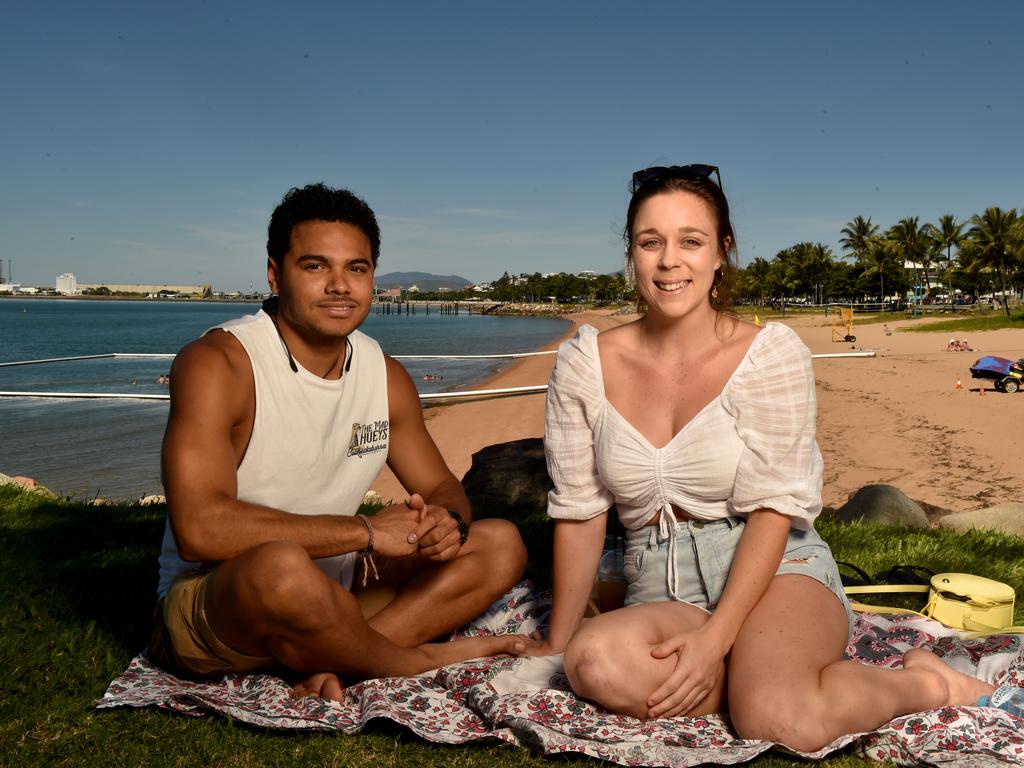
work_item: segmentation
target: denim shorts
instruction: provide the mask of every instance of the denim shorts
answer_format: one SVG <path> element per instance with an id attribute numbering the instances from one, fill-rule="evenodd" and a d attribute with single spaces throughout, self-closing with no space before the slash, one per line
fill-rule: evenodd
<path id="1" fill-rule="evenodd" d="M 676 527 L 676 562 L 677 576 L 676 593 L 681 600 L 712 612 L 721 598 L 740 537 L 745 529 L 745 518 L 728 517 L 714 520 L 683 520 Z M 623 571 L 627 586 L 625 605 L 672 600 L 668 588 L 668 540 L 659 534 L 658 526 L 654 525 L 627 532 Z M 853 614 L 842 584 L 836 563 L 827 544 L 816 531 L 791 528 L 783 557 L 775 574 L 799 574 L 809 576 L 827 587 L 840 601 L 847 615 L 848 629 L 852 630 Z"/>

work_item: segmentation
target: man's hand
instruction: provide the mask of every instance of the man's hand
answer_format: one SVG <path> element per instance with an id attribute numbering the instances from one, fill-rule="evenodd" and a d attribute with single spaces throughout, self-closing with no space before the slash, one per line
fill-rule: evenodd
<path id="1" fill-rule="evenodd" d="M 424 536 L 428 535 L 437 524 L 436 516 L 428 516 L 428 508 L 420 494 L 414 493 L 406 503 L 392 505 L 381 510 L 369 519 L 374 532 L 374 551 L 389 557 L 401 557 L 414 554 L 418 551 Z"/>
<path id="2" fill-rule="evenodd" d="M 724 658 L 728 650 L 720 641 L 716 634 L 701 628 L 676 635 L 652 647 L 651 656 L 661 659 L 676 655 L 675 669 L 665 682 L 648 697 L 649 717 L 673 717 L 688 712 L 708 695 L 724 672 Z"/>
<path id="3" fill-rule="evenodd" d="M 438 505 L 429 504 L 425 506 L 424 519 L 433 522 L 433 527 L 419 539 L 419 553 L 427 559 L 436 562 L 444 562 L 454 559 L 458 554 L 461 548 L 461 536 L 457 521 L 453 518 L 446 508 Z"/>

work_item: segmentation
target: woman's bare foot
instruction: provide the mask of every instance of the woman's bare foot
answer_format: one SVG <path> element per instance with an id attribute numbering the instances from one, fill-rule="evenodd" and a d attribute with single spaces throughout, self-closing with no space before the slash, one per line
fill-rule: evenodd
<path id="1" fill-rule="evenodd" d="M 470 659 L 502 654 L 519 655 L 526 650 L 528 638 L 523 635 L 495 635 L 464 638 L 448 642 L 423 644 L 417 648 L 427 655 L 432 664 L 429 668 L 433 668 Z"/>
<path id="2" fill-rule="evenodd" d="M 909 650 L 904 656 L 904 668 L 929 672 L 941 680 L 945 688 L 945 694 L 940 706 L 976 706 L 980 697 L 990 695 L 995 690 L 995 686 L 955 670 L 930 651 L 920 648 Z"/>

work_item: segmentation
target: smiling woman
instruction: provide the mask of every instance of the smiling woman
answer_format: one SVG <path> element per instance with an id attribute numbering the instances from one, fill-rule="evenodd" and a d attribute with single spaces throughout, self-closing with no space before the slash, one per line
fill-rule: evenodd
<path id="1" fill-rule="evenodd" d="M 809 351 L 789 327 L 772 322 L 762 329 L 727 312 L 729 258 L 736 250 L 723 190 L 710 177 L 713 165 L 647 169 L 636 173 L 625 233 L 628 260 L 634 267 L 637 291 L 650 308 L 639 320 L 599 333 L 587 326 L 560 348 L 548 395 L 544 445 L 553 482 L 547 511 L 556 521 L 554 540 L 554 599 L 548 637 L 535 650 L 539 655 L 564 651 L 566 673 L 575 691 L 614 711 L 643 718 L 728 711 L 740 737 L 770 740 L 813 753 L 844 734 L 869 730 L 898 715 L 948 704 L 974 704 L 993 687 L 956 672 L 927 651 L 909 652 L 901 671 L 875 669 L 842 660 L 853 619 L 832 554 L 812 525 L 820 511 L 823 463 L 815 438 L 815 386 Z M 581 626 L 612 504 L 627 531 L 624 558 L 627 608 L 604 614 Z"/>
<path id="2" fill-rule="evenodd" d="M 737 249 L 737 241 L 730 217 L 728 202 L 720 186 L 710 182 L 711 173 L 718 175 L 718 168 L 708 165 L 690 165 L 681 167 L 645 169 L 634 174 L 633 185 L 634 193 L 629 204 L 623 235 L 626 251 L 626 273 L 635 275 L 642 255 L 662 255 L 670 240 L 676 240 L 685 252 L 704 247 L 705 256 L 709 253 L 715 264 L 711 285 L 706 289 L 713 309 L 727 309 L 732 306 L 732 278 Z M 683 219 L 677 221 L 675 207 L 664 200 L 666 193 L 677 193 L 687 210 L 677 212 Z M 655 221 L 667 232 L 649 228 Z M 650 200 L 654 206 L 643 205 Z M 652 259 L 643 258 L 646 264 Z M 641 298 L 648 298 L 640 291 Z"/>

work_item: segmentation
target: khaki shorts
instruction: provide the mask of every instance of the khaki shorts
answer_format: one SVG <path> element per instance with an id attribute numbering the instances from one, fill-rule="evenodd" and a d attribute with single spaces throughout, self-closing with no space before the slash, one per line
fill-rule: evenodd
<path id="1" fill-rule="evenodd" d="M 213 570 L 185 571 L 174 580 L 166 596 L 158 601 L 154 614 L 154 629 L 150 643 L 150 655 L 159 666 L 169 670 L 199 677 L 219 677 L 231 672 L 246 672 L 271 669 L 280 666 L 274 656 L 262 657 L 247 656 L 231 648 L 218 639 L 210 627 L 205 614 L 204 603 L 205 589 Z"/>
<path id="2" fill-rule="evenodd" d="M 206 617 L 204 606 L 205 590 L 213 569 L 182 572 L 173 582 L 166 596 L 158 600 L 154 613 L 154 628 L 150 642 L 150 656 L 162 668 L 192 676 L 205 677 L 219 677 L 232 672 L 248 672 L 273 669 L 281 666 L 274 656 L 252 657 L 235 650 L 216 637 Z M 423 567 L 422 562 L 413 557 L 391 558 L 377 555 L 375 559 L 380 580 L 368 579 L 366 587 L 362 587 L 362 565 L 358 563 L 352 591 L 359 603 L 365 620 L 381 610 L 394 598 L 398 590 Z"/>

